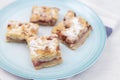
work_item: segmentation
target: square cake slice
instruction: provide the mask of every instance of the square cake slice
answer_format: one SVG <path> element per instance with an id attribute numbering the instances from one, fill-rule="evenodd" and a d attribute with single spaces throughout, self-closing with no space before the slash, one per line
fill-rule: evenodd
<path id="1" fill-rule="evenodd" d="M 74 50 L 76 49 L 84 43 L 88 37 L 92 30 L 92 28 L 90 24 L 88 24 L 88 22 L 86 20 L 79 16 L 76 16 L 75 12 L 71 11 L 68 11 L 64 18 L 64 20 L 62 22 L 58 23 L 58 25 L 53 28 L 52 33 L 57 34 L 59 38 L 61 41 L 62 42 L 67 45 L 67 46 L 73 50 Z"/>
<path id="2" fill-rule="evenodd" d="M 52 35 L 50 36 L 33 37 L 30 37 L 27 41 L 30 51 L 31 55 L 31 57 L 34 68 L 38 70 L 39 69 L 49 67 L 54 66 L 61 63 L 62 61 L 60 49 L 59 44 L 59 42 L 57 38 L 57 35 Z"/>
<path id="3" fill-rule="evenodd" d="M 22 42 L 26 41 L 27 38 L 32 36 L 36 36 L 38 31 L 39 26 L 37 24 L 29 23 L 22 23 L 18 21 L 10 21 L 7 26 L 6 40 L 9 42 Z"/>
<path id="4" fill-rule="evenodd" d="M 58 19 L 59 13 L 59 9 L 54 7 L 40 6 L 33 6 L 32 10 L 32 14 L 30 20 L 32 23 L 36 23 L 40 25 L 49 26 L 54 26 L 56 23 Z"/>

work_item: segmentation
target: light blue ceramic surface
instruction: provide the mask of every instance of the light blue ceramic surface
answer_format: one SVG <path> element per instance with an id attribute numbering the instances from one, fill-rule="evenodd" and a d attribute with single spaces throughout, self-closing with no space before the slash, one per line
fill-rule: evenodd
<path id="1" fill-rule="evenodd" d="M 5 8 L 0 11 L 0 67 L 11 73 L 25 78 L 34 79 L 57 79 L 69 77 L 84 71 L 90 67 L 96 60 L 100 55 L 104 47 L 106 39 L 106 34 L 104 26 L 101 21 L 95 13 L 90 9 L 83 4 L 75 0 L 20 0 L 18 1 L 17 1 Z M 56 7 L 60 8 L 60 12 L 59 21 L 62 20 L 63 17 L 67 11 L 68 10 L 73 10 L 79 15 L 85 18 L 92 26 L 93 30 L 91 34 L 87 40 L 84 44 L 84 45 L 77 49 L 78 50 L 73 51 L 69 49 L 65 46 L 61 44 L 61 50 L 63 59 L 63 63 L 59 65 L 52 67 L 39 70 L 35 70 L 32 65 L 28 48 L 26 44 L 18 43 L 8 43 L 5 41 L 6 27 L 7 24 L 9 20 L 18 20 L 24 22 L 29 22 L 29 20 L 31 13 L 31 9 L 33 5 L 45 6 L 49 6 Z M 49 27 L 43 27 L 41 26 L 39 31 L 39 35 L 48 34 L 49 36 L 51 28 Z"/>

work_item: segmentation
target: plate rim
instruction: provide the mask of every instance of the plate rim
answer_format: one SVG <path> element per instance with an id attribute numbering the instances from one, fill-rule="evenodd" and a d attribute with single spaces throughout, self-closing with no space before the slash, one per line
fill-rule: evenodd
<path id="1" fill-rule="evenodd" d="M 96 62 L 99 58 L 102 53 L 103 49 L 104 49 L 106 40 L 107 38 L 105 28 L 101 20 L 93 10 L 89 7 L 80 1 L 77 0 L 75 1 L 81 4 L 87 8 L 92 12 L 90 13 L 93 13 L 99 21 L 101 25 L 102 27 L 103 25 L 103 28 L 104 32 L 103 30 L 104 37 L 103 44 L 105 44 L 101 46 L 104 46 L 100 48 L 102 49 L 99 49 L 98 53 L 99 51 L 99 53 L 93 61 L 91 61 L 91 63 L 86 67 L 82 70 L 80 71 L 78 70 L 77 72 L 70 74 L 66 75 L 68 76 L 61 76 L 63 77 L 60 76 L 52 79 L 61 79 L 70 77 L 85 71 L 85 70 L 89 69 L 92 65 L 96 63 Z M 23 77 L 24 78 L 31 79 L 30 75 L 23 75 L 14 71 L 10 69 L 9 68 L 9 67 L 5 65 L 5 64 L 0 61 L 1 62 L 0 65 L 1 68 L 17 76 Z M 20 3 L 21 5 L 21 2 L 26 2 L 23 0 L 19 0 L 15 1 L 11 3 L 7 6 L 1 9 L 0 11 L 0 15 L 3 15 L 3 13 L 12 8 L 16 5 Z M 74 0 L 67 0 L 65 1 L 69 1 L 69 2 Z M 31 0 L 27 0 L 25 1 L 29 1 Z M 49 0 L 45 0 L 43 1 L 47 1 Z M 40 79 L 42 78 L 37 78 Z M 1 22 L 1 18 L 0 20 Z"/>

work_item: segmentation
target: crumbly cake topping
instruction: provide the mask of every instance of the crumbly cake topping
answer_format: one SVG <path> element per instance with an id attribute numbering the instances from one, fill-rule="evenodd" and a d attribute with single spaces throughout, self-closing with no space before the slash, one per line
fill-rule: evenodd
<path id="1" fill-rule="evenodd" d="M 56 13 L 55 9 L 51 9 L 51 14 L 53 15 L 57 14 Z"/>
<path id="2" fill-rule="evenodd" d="M 35 30 L 39 28 L 35 26 L 39 26 L 36 24 L 30 23 L 26 23 L 24 24 L 23 24 L 26 29 L 30 30 L 34 29 Z"/>
<path id="3" fill-rule="evenodd" d="M 30 41 L 29 45 L 30 47 L 30 49 L 34 55 L 34 52 L 36 55 L 35 51 L 38 50 L 44 50 L 48 49 L 52 51 L 55 51 L 58 45 L 58 41 L 57 38 L 48 39 L 48 37 L 46 36 L 42 36 L 44 37 L 40 37 L 36 39 Z"/>
<path id="4" fill-rule="evenodd" d="M 37 24 L 29 23 L 23 23 L 16 21 L 10 21 L 8 24 L 8 28 L 9 30 L 10 28 L 9 33 L 19 33 L 17 32 L 25 33 L 26 32 L 30 34 L 34 31 L 36 31 L 38 29 L 38 25 Z"/>
<path id="5" fill-rule="evenodd" d="M 51 16 L 56 15 L 56 12 L 57 8 L 50 8 L 45 6 L 41 7 L 37 6 L 34 6 L 33 9 L 33 14 L 35 14 L 45 16 L 49 16 L 47 15 Z"/>
<path id="6" fill-rule="evenodd" d="M 16 32 L 21 32 L 23 28 L 21 27 L 21 23 L 20 23 L 17 21 L 10 21 L 8 24 L 8 28 L 11 30 L 8 32 L 13 32 L 11 33 Z"/>
<path id="7" fill-rule="evenodd" d="M 37 33 L 39 26 L 37 24 L 29 23 L 25 23 L 24 25 L 23 23 L 24 29 L 24 33 L 27 35 L 32 35 L 37 34 Z"/>
<path id="8" fill-rule="evenodd" d="M 69 28 L 68 28 L 63 31 L 62 30 L 62 34 L 66 36 L 71 40 L 73 40 L 77 38 L 80 31 L 81 30 L 83 29 L 82 25 L 81 25 L 78 17 L 76 17 L 71 20 L 71 24 Z"/>

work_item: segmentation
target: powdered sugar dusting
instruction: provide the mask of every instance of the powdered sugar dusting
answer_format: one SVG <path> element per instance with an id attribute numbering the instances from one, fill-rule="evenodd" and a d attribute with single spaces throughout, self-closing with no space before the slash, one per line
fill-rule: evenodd
<path id="1" fill-rule="evenodd" d="M 79 21 L 79 18 L 73 18 L 72 21 L 72 25 L 69 27 L 71 28 L 69 28 L 64 31 L 62 31 L 62 34 L 68 37 L 68 38 L 74 40 L 72 39 L 76 39 L 80 31 L 83 27 L 81 25 Z"/>
<path id="2" fill-rule="evenodd" d="M 47 40 L 47 39 L 43 37 L 39 37 L 41 38 L 38 38 L 35 40 L 30 41 L 30 49 L 34 55 L 35 54 L 37 53 L 34 51 L 39 50 L 46 50 L 46 48 L 50 49 L 52 51 L 56 50 L 56 48 L 58 44 L 57 45 L 57 40 L 58 39 L 54 38 L 51 40 Z M 43 40 L 43 38 L 44 38 L 44 39 Z"/>

